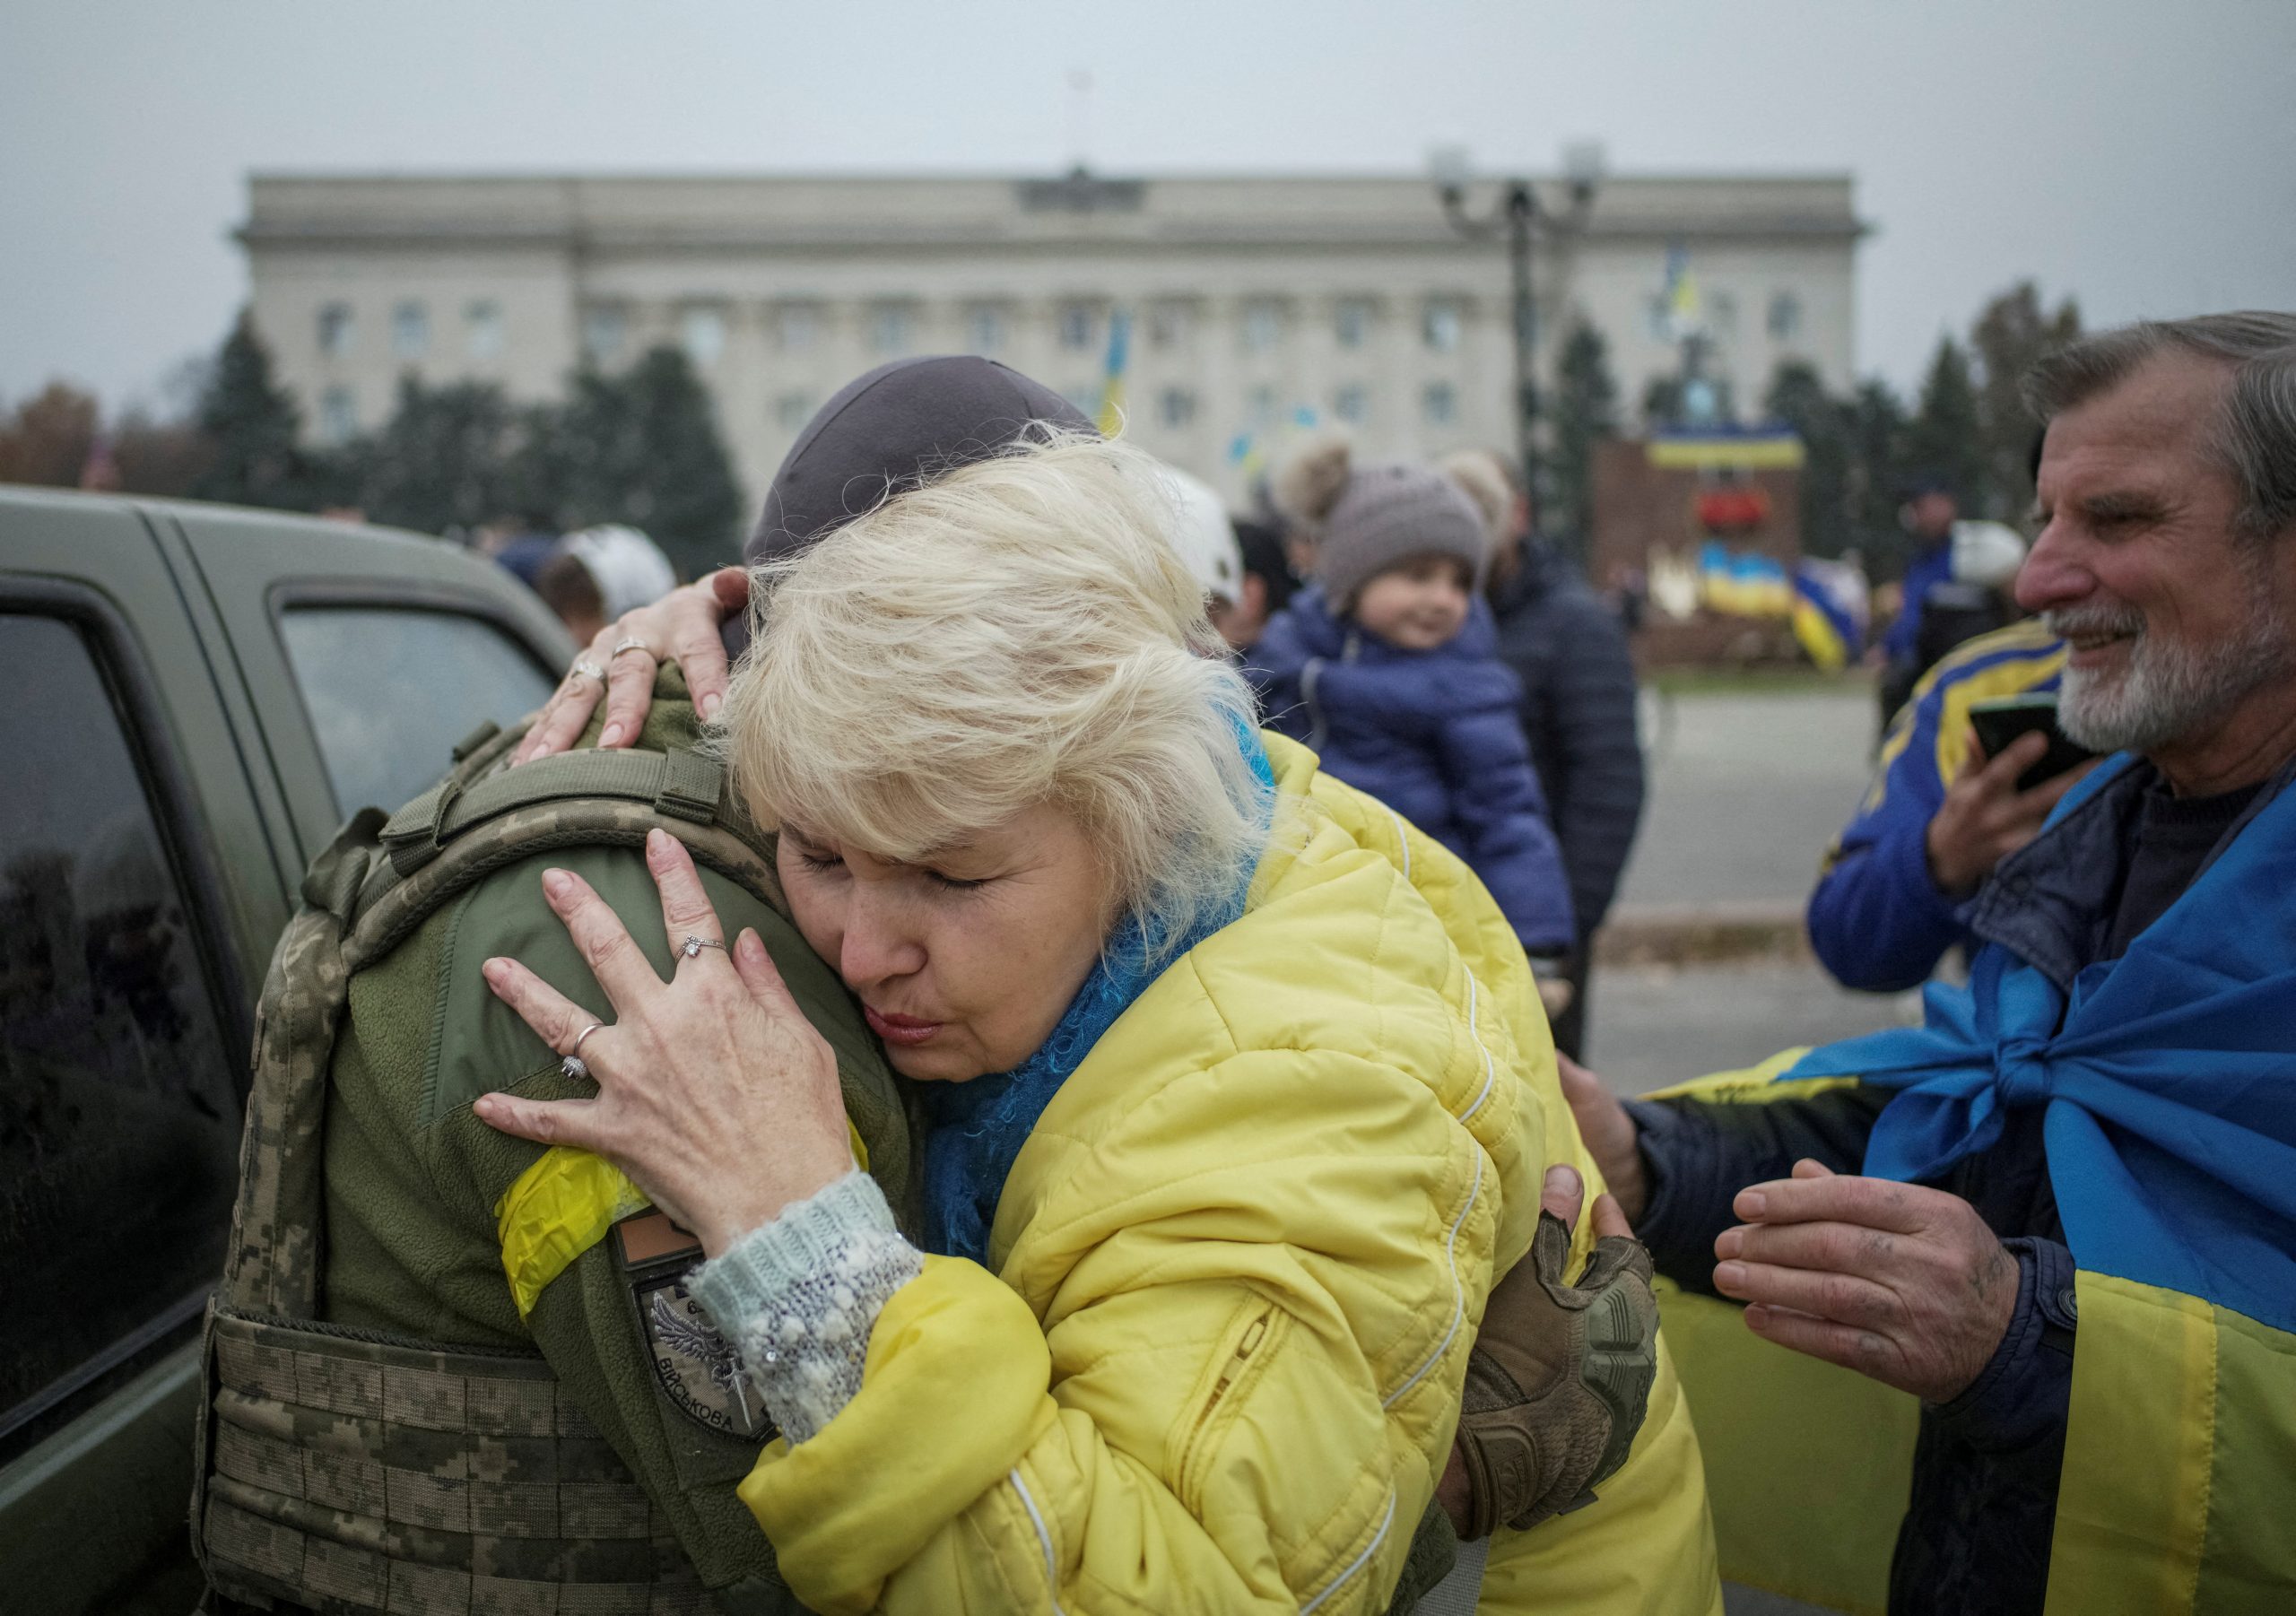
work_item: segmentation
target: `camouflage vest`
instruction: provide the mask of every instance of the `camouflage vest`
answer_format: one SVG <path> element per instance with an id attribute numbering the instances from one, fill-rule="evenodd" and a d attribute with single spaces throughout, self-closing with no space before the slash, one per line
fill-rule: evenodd
<path id="1" fill-rule="evenodd" d="M 428 917 L 491 872 L 541 852 L 587 846 L 637 849 L 654 827 L 678 836 L 701 864 L 787 913 L 769 854 L 730 803 L 720 766 L 695 752 L 572 752 L 507 770 L 517 735 L 487 727 L 456 749 L 457 768 L 444 782 L 393 816 L 363 810 L 309 870 L 262 993 L 238 1195 L 224 1274 L 206 1316 L 206 1397 L 198 1428 L 193 1537 L 218 1605 L 465 1616 L 578 1611 L 604 1616 L 796 1612 L 761 1532 L 709 1546 L 714 1597 L 653 1499 L 538 1352 L 424 1342 L 332 1324 L 320 1317 L 325 1232 L 322 1149 L 331 1065 L 353 976 L 385 958 Z M 673 1278 L 697 1255 L 649 1213 L 615 1227 L 620 1259 L 654 1308 L 650 1349 L 698 1325 L 709 1340 L 659 1378 L 661 1394 L 687 1407 L 723 1351 Z M 701 1410 L 719 1471 L 739 1475 L 773 1432 L 761 1414 L 726 1421 Z"/>

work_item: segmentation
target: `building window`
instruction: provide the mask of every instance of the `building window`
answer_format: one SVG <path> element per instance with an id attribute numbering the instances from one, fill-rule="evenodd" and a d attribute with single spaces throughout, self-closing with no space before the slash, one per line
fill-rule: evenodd
<path id="1" fill-rule="evenodd" d="M 1335 320 L 1335 334 L 1339 346 L 1344 349 L 1359 349 L 1368 341 L 1374 316 L 1374 306 L 1369 299 L 1346 299 L 1337 305 Z"/>
<path id="2" fill-rule="evenodd" d="M 1072 351 L 1090 351 L 1097 345 L 1099 320 L 1096 309 L 1089 304 L 1072 303 L 1064 306 L 1058 314 L 1057 334 L 1059 344 L 1063 349 Z"/>
<path id="3" fill-rule="evenodd" d="M 815 347 L 819 338 L 820 322 L 818 309 L 809 305 L 787 305 L 778 309 L 775 322 L 778 344 L 784 352 L 796 353 L 810 352 Z"/>
<path id="4" fill-rule="evenodd" d="M 681 327 L 682 343 L 689 358 L 697 368 L 707 369 L 714 367 L 723 352 L 726 336 L 726 326 L 724 312 L 717 308 L 699 307 L 686 309 L 682 316 Z"/>
<path id="5" fill-rule="evenodd" d="M 1735 332 L 1738 310 L 1735 294 L 1728 291 L 1715 291 L 1707 300 L 1708 326 L 1712 334 L 1720 336 L 1733 335 Z"/>
<path id="6" fill-rule="evenodd" d="M 1780 291 L 1774 294 L 1770 300 L 1767 317 L 1767 327 L 1771 337 L 1782 341 L 1793 339 L 1799 334 L 1803 321 L 1803 308 L 1800 297 L 1790 291 Z"/>
<path id="7" fill-rule="evenodd" d="M 1457 300 L 1449 299 L 1434 299 L 1426 303 L 1422 318 L 1422 338 L 1426 347 L 1433 352 L 1450 352 L 1458 349 L 1463 331 L 1463 311 Z"/>
<path id="8" fill-rule="evenodd" d="M 628 336 L 628 317 L 626 310 L 618 306 L 602 305 L 589 308 L 583 316 L 582 345 L 587 361 L 596 367 L 615 363 L 622 356 Z"/>
<path id="9" fill-rule="evenodd" d="M 914 314 L 908 306 L 900 304 L 882 304 L 870 310 L 868 323 L 869 339 L 872 349 L 878 353 L 891 356 L 906 355 L 913 344 Z"/>
<path id="10" fill-rule="evenodd" d="M 1242 345 L 1247 352 L 1257 353 L 1272 352 L 1280 344 L 1283 335 L 1284 312 L 1282 304 L 1273 300 L 1255 300 L 1247 303 L 1243 311 L 1241 329 Z"/>
<path id="11" fill-rule="evenodd" d="M 322 395 L 318 426 L 321 441 L 328 446 L 339 446 L 355 438 L 359 430 L 355 395 L 348 387 L 336 386 L 327 388 Z"/>
<path id="12" fill-rule="evenodd" d="M 774 413 L 777 424 L 783 432 L 794 434 L 802 430 L 813 415 L 815 406 L 810 395 L 801 391 L 782 393 L 775 401 Z"/>
<path id="13" fill-rule="evenodd" d="M 992 355 L 1003 348 L 1005 339 L 1005 319 L 1003 311 L 995 306 L 979 305 L 969 309 L 966 318 L 967 338 L 970 350 L 977 354 Z"/>
<path id="14" fill-rule="evenodd" d="M 505 327 L 502 311 L 499 304 L 490 300 L 472 302 L 465 310 L 467 353 L 471 359 L 480 361 L 491 360 L 500 356 L 505 345 Z"/>
<path id="15" fill-rule="evenodd" d="M 1185 346 L 1193 336 L 1194 323 L 1193 311 L 1187 303 L 1168 300 L 1152 304 L 1149 315 L 1149 339 L 1152 346 L 1158 349 L 1172 349 Z"/>
<path id="16" fill-rule="evenodd" d="M 1197 413 L 1197 399 L 1194 391 L 1180 387 L 1167 387 L 1159 395 L 1159 414 L 1162 426 L 1170 429 L 1183 429 L 1192 424 Z"/>
<path id="17" fill-rule="evenodd" d="M 331 357 L 341 357 L 350 351 L 355 330 L 353 312 L 350 305 L 343 303 L 330 303 L 320 308 L 317 319 L 317 343 L 321 352 Z"/>
<path id="18" fill-rule="evenodd" d="M 1369 419 L 1369 393 L 1362 385 L 1350 384 L 1339 387 L 1334 396 L 1333 413 L 1340 421 L 1351 426 L 1362 426 Z"/>
<path id="19" fill-rule="evenodd" d="M 1454 388 L 1449 383 L 1435 382 L 1425 386 L 1422 396 L 1422 411 L 1424 422 L 1431 427 L 1444 428 L 1455 424 L 1457 418 L 1457 395 Z"/>
<path id="20" fill-rule="evenodd" d="M 405 301 L 397 305 L 394 310 L 392 323 L 392 345 L 395 357 L 403 361 L 420 361 L 427 349 L 429 338 L 429 324 L 426 306 L 418 301 Z"/>

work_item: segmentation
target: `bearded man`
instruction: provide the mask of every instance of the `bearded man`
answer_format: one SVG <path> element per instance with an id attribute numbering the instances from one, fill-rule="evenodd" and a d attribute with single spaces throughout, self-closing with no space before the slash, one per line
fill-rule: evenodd
<path id="1" fill-rule="evenodd" d="M 2066 796 L 2039 836 L 2000 862 L 1968 914 L 1980 947 L 1967 987 L 1932 987 L 1924 1025 L 1839 1044 L 1622 1107 L 1583 1072 L 1565 1074 L 1583 1132 L 1663 1273 L 1687 1289 L 1736 1299 L 1753 1336 L 1859 1375 L 1919 1399 L 1910 1474 L 1869 1493 L 1902 1510 L 1887 1579 L 1892 1612 L 2239 1612 L 2296 1609 L 2290 1478 L 2296 1475 L 2296 315 L 2246 313 L 2138 326 L 2084 340 L 2038 366 L 2027 395 L 2046 423 L 2034 545 L 2016 594 L 2069 647 L 2059 700 L 2064 730 L 2110 757 Z M 1804 1360 L 1741 1350 L 1735 1380 L 1701 1404 L 1687 1317 L 1667 1313 L 1709 1455 L 1726 1576 L 1745 1576 L 1723 1500 L 1752 1495 L 1780 1518 L 1822 1448 L 1852 1443 L 1870 1473 L 1893 1412 L 1845 1421 L 1840 1401 L 1773 1403 L 1801 1431 L 1770 1459 L 1783 1490 L 1732 1470 L 1729 1445 L 1762 1376 Z M 1799 1595 L 1843 1599 L 1804 1578 Z"/>

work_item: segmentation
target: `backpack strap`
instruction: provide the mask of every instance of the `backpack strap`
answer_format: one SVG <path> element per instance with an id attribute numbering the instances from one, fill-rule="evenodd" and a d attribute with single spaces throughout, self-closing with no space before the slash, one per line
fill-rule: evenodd
<path id="1" fill-rule="evenodd" d="M 476 826 L 516 811 L 570 799 L 608 799 L 647 803 L 657 815 L 699 825 L 724 822 L 725 770 L 718 761 L 688 750 L 645 753 L 589 750 L 557 754 L 469 783 L 458 776 L 449 778 L 399 810 L 380 830 L 380 842 L 398 876 L 409 876 L 439 855 L 448 842 Z"/>
<path id="2" fill-rule="evenodd" d="M 385 818 L 378 809 L 365 809 L 352 818 L 310 867 L 302 884 L 303 905 L 287 925 L 274 951 L 257 1009 L 257 1030 L 241 1146 L 239 1186 L 217 1300 L 225 1308 L 300 1320 L 316 1316 L 321 1259 L 318 1239 L 327 1064 L 349 988 L 344 943 Z"/>

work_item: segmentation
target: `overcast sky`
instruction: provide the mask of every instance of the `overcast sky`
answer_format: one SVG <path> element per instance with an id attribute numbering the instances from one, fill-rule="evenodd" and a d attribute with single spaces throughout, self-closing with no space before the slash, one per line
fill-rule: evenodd
<path id="1" fill-rule="evenodd" d="M 1600 138 L 1618 171 L 1850 171 L 1873 234 L 1860 251 L 1857 364 L 1907 384 L 1943 330 L 1964 328 L 1987 295 L 2022 276 L 2079 299 L 2091 324 L 2235 306 L 2296 306 L 2296 0 L 1535 0 L 952 5 L 793 4 L 767 0 L 0 0 L 0 399 L 14 400 L 58 375 L 122 400 L 153 400 L 182 359 L 213 346 L 246 291 L 244 260 L 227 232 L 244 217 L 248 170 L 1051 170 L 1073 156 L 1069 73 L 1094 75 L 1085 151 L 1100 169 L 1421 171 L 1431 143 L 1465 141 L 1480 168 L 1553 167 L 1566 140 Z"/>

